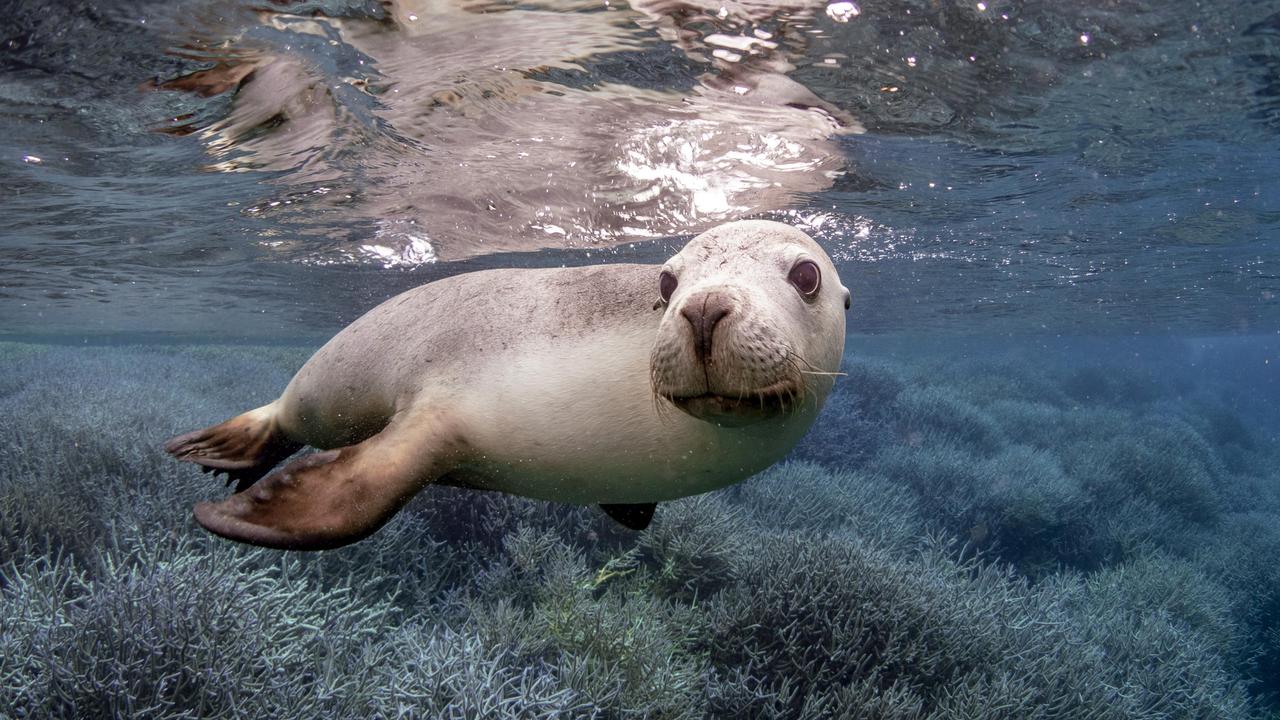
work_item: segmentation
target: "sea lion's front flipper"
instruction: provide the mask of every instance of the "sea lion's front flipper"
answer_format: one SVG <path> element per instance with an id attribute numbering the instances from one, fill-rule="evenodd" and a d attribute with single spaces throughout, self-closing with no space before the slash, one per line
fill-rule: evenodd
<path id="1" fill-rule="evenodd" d="M 262 546 L 284 549 L 314 550 L 334 548 L 360 540 L 377 530 L 423 487 L 451 467 L 449 446 L 413 422 L 394 422 L 381 432 L 362 443 L 297 459 L 245 490 L 220 501 L 198 503 L 193 510 L 197 521 L 208 530 L 229 539 Z"/>
<path id="2" fill-rule="evenodd" d="M 644 530 L 650 524 L 656 508 L 656 503 L 643 503 L 641 504 L 600 504 L 601 509 L 611 518 L 631 530 Z"/>
<path id="3" fill-rule="evenodd" d="M 180 461 L 196 463 L 208 471 L 226 473 L 231 480 L 237 481 L 237 490 L 243 490 L 256 482 L 282 460 L 298 450 L 303 446 L 285 437 L 276 420 L 274 403 L 246 412 L 220 424 L 178 436 L 166 442 L 164 449 Z"/>

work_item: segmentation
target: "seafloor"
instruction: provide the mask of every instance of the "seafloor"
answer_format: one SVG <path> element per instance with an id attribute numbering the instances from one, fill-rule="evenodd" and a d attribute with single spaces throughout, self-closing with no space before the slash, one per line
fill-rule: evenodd
<path id="1" fill-rule="evenodd" d="M 192 523 L 190 504 L 224 492 L 210 478 L 163 455 L 162 440 L 272 399 L 308 354 L 307 349 L 218 346 L 78 347 L 0 343 L 0 715 L 18 718 L 195 717 L 302 718 L 1219 718 L 1278 717 L 1280 681 L 1280 506 L 1272 356 L 1245 341 L 1166 340 L 1135 349 L 1108 344 L 1028 343 L 1011 350 L 944 344 L 929 354 L 907 343 L 869 349 L 853 339 L 841 382 L 819 424 L 789 461 L 731 489 L 661 505 L 651 529 L 635 534 L 616 526 L 595 509 L 431 487 L 373 538 L 341 550 L 311 554 L 263 551 L 218 540 Z"/>

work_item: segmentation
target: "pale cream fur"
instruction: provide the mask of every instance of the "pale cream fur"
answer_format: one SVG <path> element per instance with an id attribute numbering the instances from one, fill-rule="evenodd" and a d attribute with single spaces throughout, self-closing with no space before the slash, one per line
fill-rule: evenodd
<path id="1" fill-rule="evenodd" d="M 780 459 L 811 426 L 839 368 L 844 342 L 845 291 L 827 254 L 801 231 L 776 223 L 749 221 L 720 226 L 694 239 L 664 266 L 617 265 L 585 269 L 485 271 L 434 282 L 388 301 L 345 329 L 313 357 L 269 410 L 292 440 L 325 449 L 358 443 L 398 417 L 421 425 L 424 436 L 449 437 L 456 460 L 445 474 L 451 483 L 573 503 L 645 503 L 701 493 L 741 480 Z M 735 427 L 683 413 L 666 398 L 673 393 L 713 392 L 746 397 L 784 377 L 800 383 L 785 411 Z M 691 351 L 689 323 L 679 313 L 687 299 L 713 288 L 731 294 L 738 306 L 716 333 L 715 370 L 704 374 Z M 820 265 L 824 285 L 816 301 L 806 302 L 787 281 L 788 270 L 802 257 Z M 667 304 L 658 303 L 658 275 L 663 266 L 679 276 L 679 287 Z"/>

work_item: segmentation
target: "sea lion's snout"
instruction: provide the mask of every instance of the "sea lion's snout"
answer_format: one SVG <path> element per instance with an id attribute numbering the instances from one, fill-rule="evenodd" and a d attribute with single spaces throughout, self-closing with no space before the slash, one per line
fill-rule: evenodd
<path id="1" fill-rule="evenodd" d="M 704 365 L 712 361 L 713 356 L 712 352 L 715 332 L 717 325 L 732 312 L 733 303 L 725 293 L 713 291 L 700 294 L 684 303 L 680 313 L 688 322 L 691 327 L 694 352 L 698 362 Z"/>
<path id="2" fill-rule="evenodd" d="M 691 416 L 725 425 L 749 424 L 785 413 L 803 393 L 803 381 L 788 361 L 787 344 L 779 330 L 753 300 L 749 289 L 730 285 L 710 285 L 694 290 L 676 300 L 661 331 L 652 359 L 654 391 Z"/>

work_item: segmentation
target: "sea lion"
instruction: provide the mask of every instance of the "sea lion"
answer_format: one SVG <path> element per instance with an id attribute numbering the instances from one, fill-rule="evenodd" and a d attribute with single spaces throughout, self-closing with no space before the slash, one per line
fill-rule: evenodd
<path id="1" fill-rule="evenodd" d="M 238 492 L 223 500 L 196 504 L 194 516 L 206 529 L 229 539 L 277 548 L 324 549 L 357 541 L 375 531 L 427 484 L 436 482 L 572 503 L 599 503 L 616 520 L 637 530 L 647 526 L 656 502 L 701 493 L 744 479 L 780 459 L 811 426 L 841 365 L 848 294 L 827 254 L 804 232 L 781 223 L 743 220 L 701 233 L 662 266 L 626 264 L 554 269 L 502 269 L 463 274 L 424 285 L 391 298 L 352 323 L 314 354 L 275 401 L 217 425 L 174 438 L 164 448 L 177 458 L 236 479 Z M 271 473 L 272 467 L 305 445 L 328 450 L 302 457 Z"/>

